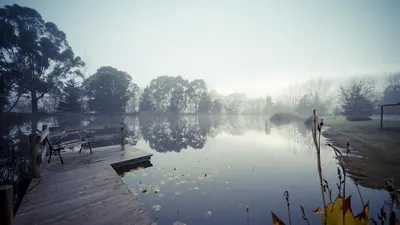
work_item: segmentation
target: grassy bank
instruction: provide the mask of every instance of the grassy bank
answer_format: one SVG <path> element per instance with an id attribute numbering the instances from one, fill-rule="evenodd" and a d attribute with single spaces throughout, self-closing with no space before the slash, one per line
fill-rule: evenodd
<path id="1" fill-rule="evenodd" d="M 325 118 L 324 124 L 331 128 L 323 133 L 324 136 L 332 140 L 333 144 L 339 147 L 345 147 L 348 140 L 352 148 L 351 153 L 356 154 L 361 157 L 347 156 L 345 159 L 346 166 L 348 169 L 348 174 L 354 178 L 362 186 L 373 188 L 384 188 L 387 178 L 394 178 L 396 183 L 396 187 L 400 187 L 400 121 L 386 119 L 384 128 L 380 130 L 380 119 L 375 119 L 368 121 L 348 121 L 342 117 L 336 118 Z"/>

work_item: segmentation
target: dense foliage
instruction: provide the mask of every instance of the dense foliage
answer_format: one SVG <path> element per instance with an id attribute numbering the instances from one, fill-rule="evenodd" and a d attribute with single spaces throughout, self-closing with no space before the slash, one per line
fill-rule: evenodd
<path id="1" fill-rule="evenodd" d="M 125 72 L 116 69 L 112 67 L 100 67 L 96 73 L 89 77 L 84 81 L 83 88 L 86 95 L 88 99 L 88 103 L 89 107 L 92 111 L 104 113 L 125 112 L 125 107 L 129 98 L 134 94 L 130 91 L 130 87 L 132 84 L 132 79 L 130 75 Z"/>
<path id="2" fill-rule="evenodd" d="M 0 9 L 0 36 L 0 66 L 2 83 L 0 93 L 10 94 L 14 92 L 18 97 L 25 96 L 31 100 L 31 106 L 32 112 L 38 112 L 38 100 L 42 99 L 53 88 L 59 86 L 61 80 L 68 77 L 80 75 L 80 69 L 84 64 L 80 57 L 76 57 L 73 52 L 67 41 L 66 34 L 62 31 L 53 23 L 44 21 L 42 17 L 36 10 L 14 4 L 11 6 L 7 5 Z M 10 99 L 6 101 L 2 98 L 1 107 L 11 104 Z"/>

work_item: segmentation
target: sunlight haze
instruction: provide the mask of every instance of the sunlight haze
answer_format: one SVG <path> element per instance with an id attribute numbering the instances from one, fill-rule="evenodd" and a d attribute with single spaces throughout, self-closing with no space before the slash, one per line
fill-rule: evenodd
<path id="1" fill-rule="evenodd" d="M 400 1 L 394 1 L 255 1 L 220 0 L 190 1 L 177 0 L 163 1 L 144 0 L 138 1 L 96 1 L 92 0 L 80 1 L 75 0 L 65 1 L 14 1 L 6 0 L 3 4 L 18 4 L 35 8 L 40 12 L 45 20 L 54 22 L 67 34 L 67 38 L 75 53 L 83 58 L 88 65 L 87 76 L 93 74 L 100 66 L 109 65 L 129 73 L 140 87 L 144 87 L 154 78 L 161 75 L 180 75 L 189 79 L 204 79 L 210 90 L 214 89 L 223 94 L 234 92 L 241 92 L 251 96 L 279 95 L 292 82 L 317 76 L 330 77 L 344 77 L 352 75 L 375 74 L 383 74 L 396 71 L 400 64 L 400 28 Z"/>
<path id="2" fill-rule="evenodd" d="M 0 10 L 0 194 L 0 224 L 32 225 L 89 224 L 115 225 L 122 224 L 192 225 L 197 224 L 227 224 L 231 225 L 258 224 L 320 224 L 399 224 L 400 172 L 400 0 L 114 0 L 2 0 Z"/>

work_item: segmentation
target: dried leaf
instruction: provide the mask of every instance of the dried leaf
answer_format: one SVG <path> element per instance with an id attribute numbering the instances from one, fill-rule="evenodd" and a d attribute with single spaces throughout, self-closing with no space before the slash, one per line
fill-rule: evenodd
<path id="1" fill-rule="evenodd" d="M 285 223 L 281 220 L 272 212 L 271 213 L 272 217 L 273 225 L 285 225 Z"/>
<path id="2" fill-rule="evenodd" d="M 324 210 L 318 207 L 318 208 L 312 211 L 313 213 L 318 214 L 324 214 Z"/>
<path id="3" fill-rule="evenodd" d="M 326 210 L 326 214 L 327 218 L 325 219 L 325 214 L 323 209 L 318 208 L 312 212 L 314 213 L 323 215 L 323 224 L 325 224 L 325 220 L 327 225 L 343 225 L 343 213 L 344 215 L 345 225 L 365 225 L 369 224 L 368 219 L 369 208 L 368 203 L 364 206 L 363 211 L 356 216 L 354 216 L 351 207 L 351 196 L 345 199 L 339 195 L 333 203 L 328 204 Z"/>

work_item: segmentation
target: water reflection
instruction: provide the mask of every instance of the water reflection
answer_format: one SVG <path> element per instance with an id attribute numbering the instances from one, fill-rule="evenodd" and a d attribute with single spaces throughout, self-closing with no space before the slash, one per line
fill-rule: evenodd
<path id="1" fill-rule="evenodd" d="M 43 124 L 53 127 L 60 127 L 52 130 L 56 131 L 72 129 L 84 127 L 92 127 L 110 125 L 118 125 L 121 121 L 125 123 L 127 127 L 128 144 L 134 145 L 141 140 L 146 141 L 152 149 L 158 152 L 178 152 L 188 148 L 199 149 L 203 148 L 209 138 L 213 138 L 222 133 L 225 133 L 230 135 L 241 136 L 250 131 L 264 132 L 268 136 L 272 131 L 282 133 L 287 139 L 295 142 L 303 142 L 305 146 L 309 144 L 309 134 L 306 127 L 302 124 L 276 125 L 268 121 L 265 117 L 249 116 L 188 116 L 148 117 L 144 116 L 140 117 L 115 115 L 104 116 L 94 115 L 59 114 L 51 117 L 39 117 L 25 118 L 22 120 L 15 120 L 9 123 L 4 132 L 19 144 L 21 138 L 27 140 L 27 135 L 33 130 L 39 131 Z M 113 144 L 118 143 L 117 139 L 114 141 L 103 143 L 105 144 Z"/>
<path id="2" fill-rule="evenodd" d="M 268 212 L 272 210 L 279 215 L 286 215 L 286 210 L 282 194 L 287 189 L 292 195 L 292 205 L 302 205 L 310 211 L 320 205 L 320 199 L 315 157 L 310 130 L 302 123 L 295 123 L 280 125 L 266 122 L 263 117 L 219 117 L 218 119 L 210 117 L 160 117 L 158 118 L 140 118 L 140 129 L 143 139 L 138 142 L 138 147 L 149 151 L 153 150 L 160 153 L 170 152 L 167 154 L 154 154 L 152 161 L 153 167 L 125 173 L 124 180 L 146 207 L 152 217 L 158 219 L 156 224 L 172 224 L 177 220 L 192 224 L 245 224 L 250 220 L 252 224 L 267 224 L 270 219 Z M 331 151 L 324 147 L 321 153 L 323 167 L 327 175 L 326 180 L 332 184 L 336 181 L 336 165 Z M 382 197 L 379 193 L 363 189 L 366 198 L 380 202 Z M 310 222 L 317 225 L 320 221 L 320 216 L 310 217 Z M 293 208 L 292 215 L 300 215 L 300 208 Z M 348 193 L 357 193 L 354 187 L 348 186 Z M 245 212 L 249 209 L 248 218 Z"/>
<path id="3" fill-rule="evenodd" d="M 314 150 L 310 130 L 302 123 L 276 124 L 269 122 L 267 118 L 254 116 L 178 116 L 140 117 L 113 115 L 109 116 L 87 115 L 59 115 L 52 117 L 25 118 L 4 126 L 10 140 L 2 141 L 4 158 L 10 157 L 12 148 L 16 149 L 14 161 L 18 163 L 18 179 L 29 180 L 28 153 L 28 134 L 44 124 L 51 126 L 59 126 L 64 129 L 80 126 L 90 126 L 118 124 L 122 121 L 127 125 L 128 143 L 148 151 L 155 151 L 152 161 L 153 167 L 125 174 L 124 179 L 128 184 L 148 206 L 148 210 L 157 213 L 152 215 L 164 217 L 162 224 L 171 224 L 178 218 L 191 224 L 218 223 L 243 224 L 247 221 L 242 215 L 247 205 L 250 205 L 250 218 L 253 223 L 266 223 L 270 219 L 263 215 L 269 210 L 279 211 L 277 204 L 281 205 L 282 186 L 298 197 L 293 204 L 306 206 L 310 209 L 316 206 L 315 202 L 319 202 L 318 196 L 312 193 L 319 187 L 310 186 L 310 182 L 316 184 Z M 322 159 L 329 183 L 336 178 L 336 165 L 331 151 L 327 148 L 322 148 Z M 119 138 L 110 140 L 98 141 L 93 145 L 98 146 L 119 143 Z M 363 190 L 369 200 L 380 199 L 379 193 Z M 223 215 L 227 218 L 215 218 L 215 215 Z M 231 216 L 232 212 L 237 212 L 237 215 Z M 154 193 L 148 193 L 146 187 Z"/>
<path id="4" fill-rule="evenodd" d="M 158 152 L 171 152 L 169 151 L 179 152 L 183 149 L 190 147 L 194 149 L 201 149 L 207 141 L 207 137 L 211 129 L 211 120 L 207 117 L 159 117 L 155 119 L 143 118 L 140 122 L 140 130 L 143 140 L 149 143 L 149 146 L 154 150 Z"/>
<path id="5" fill-rule="evenodd" d="M 28 133 L 33 129 L 37 128 L 37 119 L 27 118 L 13 115 L 4 119 L 1 125 L 2 135 L 0 138 L 0 186 L 6 184 L 12 184 L 14 187 L 14 214 L 22 199 L 23 194 L 26 190 L 29 184 L 31 177 L 31 172 L 29 168 L 29 146 L 27 133 Z"/>
<path id="6" fill-rule="evenodd" d="M 298 144 L 302 143 L 305 149 L 313 145 L 309 135 L 308 128 L 301 123 L 275 127 L 272 123 L 268 124 L 262 117 L 240 117 L 236 116 L 218 117 L 218 118 L 203 116 L 198 117 L 194 116 L 186 116 L 184 117 L 164 117 L 150 118 L 146 117 L 140 118 L 139 132 L 135 132 L 135 136 L 128 137 L 137 140 L 142 139 L 148 143 L 150 148 L 158 152 L 180 152 L 184 149 L 190 148 L 197 149 L 203 148 L 209 138 L 215 137 L 221 133 L 237 136 L 242 136 L 249 131 L 263 131 L 268 135 L 273 130 L 281 134 L 291 142 Z"/>

